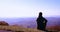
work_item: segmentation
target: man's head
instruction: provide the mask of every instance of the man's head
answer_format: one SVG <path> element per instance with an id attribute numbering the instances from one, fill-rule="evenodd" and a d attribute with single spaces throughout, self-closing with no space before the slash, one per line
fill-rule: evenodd
<path id="1" fill-rule="evenodd" d="M 39 12 L 39 16 L 42 16 L 42 12 Z"/>

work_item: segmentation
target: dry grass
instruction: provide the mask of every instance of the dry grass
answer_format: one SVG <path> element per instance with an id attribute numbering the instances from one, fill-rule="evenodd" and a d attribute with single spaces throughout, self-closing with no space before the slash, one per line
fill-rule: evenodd
<path id="1" fill-rule="evenodd" d="M 25 28 L 18 26 L 0 26 L 0 30 L 10 30 L 16 32 L 45 32 L 40 30 L 29 28 Z"/>
<path id="2" fill-rule="evenodd" d="M 45 29 L 52 30 L 60 31 L 60 26 L 50 26 Z"/>

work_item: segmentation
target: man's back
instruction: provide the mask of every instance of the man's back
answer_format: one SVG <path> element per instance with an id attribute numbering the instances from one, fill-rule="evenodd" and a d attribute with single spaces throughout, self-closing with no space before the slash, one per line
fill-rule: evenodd
<path id="1" fill-rule="evenodd" d="M 46 25 L 47 21 L 42 15 L 43 14 L 39 14 L 39 17 L 37 19 L 37 29 L 41 30 L 45 30 Z"/>

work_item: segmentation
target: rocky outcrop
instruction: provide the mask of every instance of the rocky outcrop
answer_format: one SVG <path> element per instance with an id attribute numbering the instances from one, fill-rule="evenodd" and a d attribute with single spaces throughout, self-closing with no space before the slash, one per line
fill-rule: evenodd
<path id="1" fill-rule="evenodd" d="M 4 21 L 0 21 L 0 25 L 10 26 L 9 25 L 8 23 Z"/>

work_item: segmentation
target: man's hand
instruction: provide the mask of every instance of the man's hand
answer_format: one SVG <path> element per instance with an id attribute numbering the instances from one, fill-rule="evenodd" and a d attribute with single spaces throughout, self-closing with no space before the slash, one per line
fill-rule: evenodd
<path id="1" fill-rule="evenodd" d="M 42 22 L 45 23 L 45 21 Z"/>

